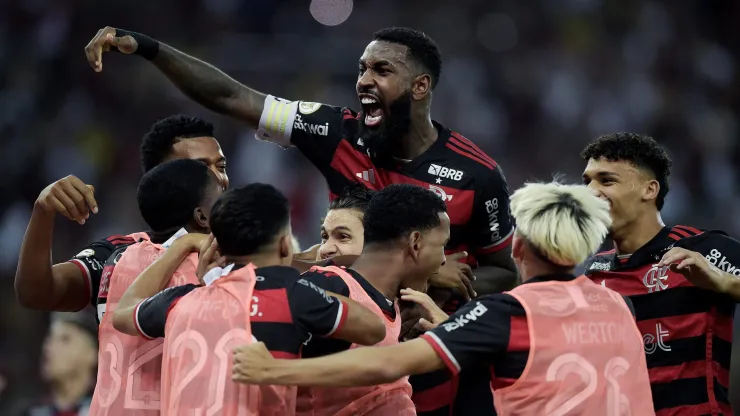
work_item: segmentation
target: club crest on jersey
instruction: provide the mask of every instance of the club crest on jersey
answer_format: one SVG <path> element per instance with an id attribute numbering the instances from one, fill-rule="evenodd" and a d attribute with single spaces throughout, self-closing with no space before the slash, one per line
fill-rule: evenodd
<path id="1" fill-rule="evenodd" d="M 643 278 L 643 283 L 648 290 L 648 293 L 652 293 L 668 289 L 668 270 L 670 266 L 661 266 L 653 265 L 646 273 Z"/>
<path id="2" fill-rule="evenodd" d="M 434 185 L 429 185 L 429 189 L 439 196 L 443 201 L 451 201 L 453 197 L 452 195 L 448 195 L 441 187 L 438 187 Z"/>
<path id="3" fill-rule="evenodd" d="M 321 104 L 320 103 L 301 101 L 300 100 L 298 108 L 300 113 L 306 115 L 312 114 L 313 113 L 317 111 L 321 106 Z"/>

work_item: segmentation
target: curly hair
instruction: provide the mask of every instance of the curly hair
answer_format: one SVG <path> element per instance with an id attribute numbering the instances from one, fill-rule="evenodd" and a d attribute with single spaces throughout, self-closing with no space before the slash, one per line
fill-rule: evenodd
<path id="1" fill-rule="evenodd" d="M 664 204 L 666 195 L 669 191 L 669 179 L 673 162 L 667 153 L 666 149 L 658 143 L 652 137 L 623 132 L 604 135 L 599 137 L 587 145 L 581 153 L 581 158 L 586 162 L 591 159 L 597 160 L 603 158 L 609 161 L 625 161 L 650 172 L 658 182 L 660 187 L 656 202 L 657 209 L 661 210 Z"/>
<path id="2" fill-rule="evenodd" d="M 447 212 L 446 204 L 438 195 L 431 191 L 415 185 L 405 184 L 392 184 L 377 192 L 372 198 L 364 215 L 363 222 L 365 237 L 364 244 L 392 242 L 406 236 L 413 231 L 427 231 L 441 224 L 439 214 Z"/>
<path id="3" fill-rule="evenodd" d="M 441 54 L 435 41 L 423 32 L 404 27 L 392 27 L 379 30 L 373 34 L 373 40 L 399 44 L 406 46 L 410 57 L 423 67 L 425 71 L 430 75 L 432 89 L 434 89 L 438 83 L 442 69 L 442 61 Z"/>
<path id="4" fill-rule="evenodd" d="M 143 137 L 140 148 L 141 166 L 144 173 L 148 172 L 156 166 L 162 163 L 173 151 L 173 145 L 183 139 L 201 137 L 214 137 L 214 126 L 210 123 L 198 117 L 177 114 L 157 121 Z"/>

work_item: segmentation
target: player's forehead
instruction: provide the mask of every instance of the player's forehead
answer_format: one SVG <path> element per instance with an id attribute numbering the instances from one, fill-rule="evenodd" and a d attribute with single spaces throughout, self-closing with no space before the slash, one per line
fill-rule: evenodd
<path id="1" fill-rule="evenodd" d="M 183 139 L 177 142 L 173 146 L 173 150 L 172 159 L 176 159 L 185 158 L 189 159 L 200 160 L 208 164 L 213 164 L 226 159 L 218 141 L 213 137 L 205 137 L 199 137 Z"/>
<path id="2" fill-rule="evenodd" d="M 350 209 L 333 209 L 328 211 L 326 216 L 323 222 L 322 227 L 325 231 L 329 232 L 340 229 L 352 232 L 361 232 L 364 230 L 362 225 L 361 216 L 358 210 Z"/>
<path id="3" fill-rule="evenodd" d="M 594 177 L 607 175 L 624 176 L 632 174 L 640 174 L 639 170 L 632 162 L 625 160 L 609 160 L 605 158 L 593 159 L 593 158 L 588 161 L 583 173 L 584 177 L 594 178 Z"/>
<path id="4" fill-rule="evenodd" d="M 364 64 L 367 66 L 373 66 L 382 63 L 387 63 L 394 66 L 407 67 L 407 58 L 408 48 L 404 45 L 396 43 L 374 40 L 368 44 L 360 58 L 360 63 Z"/>

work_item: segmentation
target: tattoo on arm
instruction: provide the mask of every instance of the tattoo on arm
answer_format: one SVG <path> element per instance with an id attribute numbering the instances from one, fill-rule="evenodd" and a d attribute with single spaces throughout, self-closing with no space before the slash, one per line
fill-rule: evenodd
<path id="1" fill-rule="evenodd" d="M 265 95 L 240 83 L 212 65 L 182 52 L 161 42 L 160 49 L 156 58 L 152 60 L 156 67 L 187 96 L 210 110 L 244 121 L 252 128 L 257 128 L 264 104 Z"/>

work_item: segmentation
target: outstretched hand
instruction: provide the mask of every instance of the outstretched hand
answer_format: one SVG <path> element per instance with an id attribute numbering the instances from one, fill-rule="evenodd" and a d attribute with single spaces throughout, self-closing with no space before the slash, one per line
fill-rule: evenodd
<path id="1" fill-rule="evenodd" d="M 85 52 L 89 65 L 97 72 L 101 72 L 103 68 L 102 63 L 102 56 L 103 52 L 107 52 L 115 48 L 120 52 L 126 54 L 132 54 L 136 52 L 138 47 L 138 43 L 133 37 L 129 35 L 121 37 L 117 37 L 115 28 L 108 26 L 99 30 L 85 48 Z"/>

